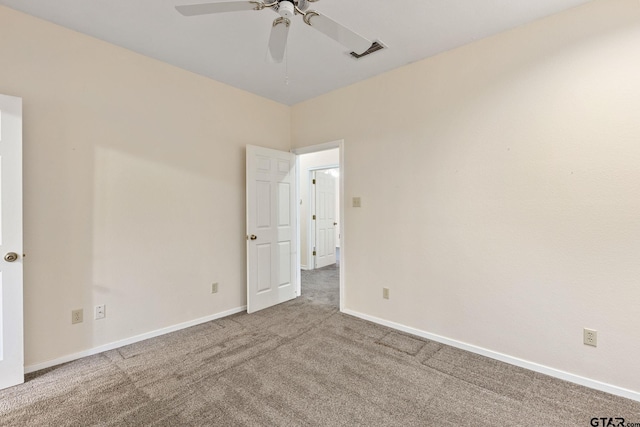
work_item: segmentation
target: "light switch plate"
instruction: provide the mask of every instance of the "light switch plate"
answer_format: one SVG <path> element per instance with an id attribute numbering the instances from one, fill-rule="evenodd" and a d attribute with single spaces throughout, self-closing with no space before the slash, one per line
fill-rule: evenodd
<path id="1" fill-rule="evenodd" d="M 352 202 L 352 206 L 355 207 L 361 207 L 361 198 L 359 197 L 353 197 Z"/>

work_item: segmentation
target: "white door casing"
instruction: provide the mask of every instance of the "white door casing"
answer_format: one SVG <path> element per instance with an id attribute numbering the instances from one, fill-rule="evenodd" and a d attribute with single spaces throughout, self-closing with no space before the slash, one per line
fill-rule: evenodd
<path id="1" fill-rule="evenodd" d="M 0 389 L 24 383 L 23 317 L 22 210 L 22 99 L 14 97 L 0 95 Z"/>
<path id="2" fill-rule="evenodd" d="M 296 156 L 291 153 L 248 145 L 246 162 L 247 188 L 246 212 L 247 216 L 247 312 L 252 313 L 295 298 L 297 291 L 297 252 L 296 179 Z"/>
<path id="3" fill-rule="evenodd" d="M 315 260 L 315 268 L 321 268 L 336 263 L 336 243 L 335 238 L 336 234 L 335 229 L 337 225 L 336 218 L 336 182 L 337 178 L 332 175 L 330 170 L 320 170 L 314 172 L 315 186 L 315 214 L 316 218 L 315 223 L 315 248 L 316 253 Z"/>

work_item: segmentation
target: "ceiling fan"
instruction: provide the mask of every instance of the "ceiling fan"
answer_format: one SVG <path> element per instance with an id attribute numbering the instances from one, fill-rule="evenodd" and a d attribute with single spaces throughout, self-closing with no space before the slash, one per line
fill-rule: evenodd
<path id="1" fill-rule="evenodd" d="M 268 2 L 261 0 L 235 0 L 200 4 L 184 5 L 176 6 L 176 10 L 185 16 L 190 16 L 252 10 L 260 11 L 266 8 L 271 9 L 280 15 L 273 23 L 269 43 L 269 53 L 274 62 L 283 62 L 291 19 L 294 15 L 301 15 L 305 23 L 351 50 L 353 56 L 358 57 L 377 45 L 377 42 L 372 42 L 355 32 L 320 13 L 309 9 L 309 3 L 319 0 L 267 0 Z"/>

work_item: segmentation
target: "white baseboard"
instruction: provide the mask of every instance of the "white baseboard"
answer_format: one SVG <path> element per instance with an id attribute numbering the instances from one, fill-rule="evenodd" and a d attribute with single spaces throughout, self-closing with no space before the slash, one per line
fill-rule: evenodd
<path id="1" fill-rule="evenodd" d="M 640 402 L 640 393 L 635 391 L 594 380 L 528 361 L 458 341 L 423 331 L 397 323 L 378 318 L 348 309 L 344 309 L 342 312 L 349 315 L 407 333 L 484 356 L 526 369 L 580 385 L 600 391 L 634 400 Z"/>
<path id="2" fill-rule="evenodd" d="M 25 367 L 25 373 L 30 373 L 79 359 L 85 357 L 90 356 L 107 351 L 173 332 L 232 315 L 246 310 L 246 306 L 242 306 L 234 309 L 229 310 L 186 322 L 167 327 L 132 337 L 110 343 L 72 354 L 37 364 L 31 365 Z"/>
<path id="3" fill-rule="evenodd" d="M 302 265 L 300 266 L 301 270 L 309 270 L 308 266 L 306 265 Z"/>

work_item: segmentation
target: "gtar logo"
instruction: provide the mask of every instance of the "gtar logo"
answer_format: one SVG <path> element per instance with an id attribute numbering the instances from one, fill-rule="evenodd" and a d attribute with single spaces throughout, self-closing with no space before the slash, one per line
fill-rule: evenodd
<path id="1" fill-rule="evenodd" d="M 609 418 L 603 417 L 601 418 L 595 418 L 591 419 L 591 426 L 596 427 L 625 427 L 625 418 Z"/>

